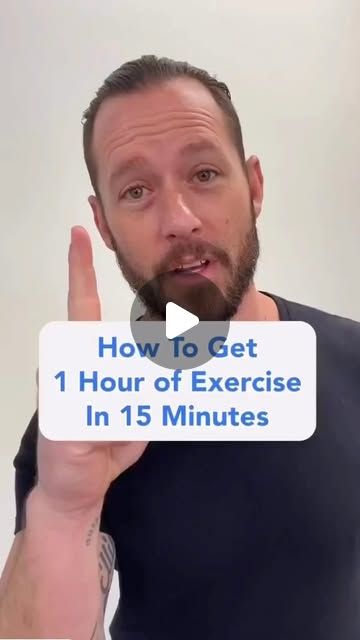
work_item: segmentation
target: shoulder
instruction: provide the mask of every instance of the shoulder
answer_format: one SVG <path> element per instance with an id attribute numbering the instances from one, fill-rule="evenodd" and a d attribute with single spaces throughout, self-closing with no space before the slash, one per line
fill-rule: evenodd
<path id="1" fill-rule="evenodd" d="M 359 372 L 360 354 L 360 322 L 349 318 L 338 315 L 307 305 L 282 298 L 278 296 L 274 296 L 275 301 L 277 302 L 284 320 L 303 321 L 311 325 L 314 329 L 317 337 L 318 355 L 325 355 L 332 360 L 336 360 L 338 365 L 346 363 L 351 369 L 354 365 Z"/>

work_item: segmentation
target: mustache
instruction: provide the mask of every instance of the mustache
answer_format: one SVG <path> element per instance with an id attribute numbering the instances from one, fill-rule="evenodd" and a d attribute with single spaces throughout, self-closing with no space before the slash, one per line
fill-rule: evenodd
<path id="1" fill-rule="evenodd" d="M 195 260 L 207 259 L 211 261 L 211 259 L 216 260 L 224 266 L 227 267 L 231 266 L 231 262 L 229 256 L 223 249 L 205 241 L 193 241 L 179 242 L 170 249 L 162 260 L 156 265 L 154 270 L 157 275 L 160 275 L 173 269 L 176 263 L 180 264 L 183 258 L 190 255 L 194 257 Z"/>

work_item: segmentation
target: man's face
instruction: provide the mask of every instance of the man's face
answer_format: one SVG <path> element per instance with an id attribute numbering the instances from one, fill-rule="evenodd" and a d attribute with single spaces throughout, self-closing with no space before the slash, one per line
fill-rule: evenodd
<path id="1" fill-rule="evenodd" d="M 250 159 L 245 170 L 236 149 L 223 113 L 207 89 L 193 79 L 181 78 L 157 87 L 107 99 L 100 108 L 95 121 L 93 141 L 93 152 L 97 168 L 97 183 L 102 203 L 94 197 L 89 198 L 98 228 L 107 246 L 115 251 L 122 273 L 132 288 L 137 291 L 150 282 L 142 291 L 144 301 L 149 311 L 164 316 L 166 301 L 172 300 L 204 319 L 220 320 L 232 317 L 252 282 L 259 251 L 256 223 L 262 201 L 262 174 L 257 159 Z M 223 296 L 213 296 L 217 286 Z"/>

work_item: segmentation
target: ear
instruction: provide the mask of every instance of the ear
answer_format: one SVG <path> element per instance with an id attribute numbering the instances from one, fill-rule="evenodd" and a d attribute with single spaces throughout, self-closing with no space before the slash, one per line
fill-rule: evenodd
<path id="1" fill-rule="evenodd" d="M 110 250 L 114 251 L 112 239 L 106 219 L 104 215 L 101 203 L 97 197 L 92 195 L 87 199 L 90 205 L 93 213 L 94 221 L 99 232 L 105 244 Z"/>
<path id="2" fill-rule="evenodd" d="M 250 192 L 250 196 L 253 203 L 256 218 L 260 215 L 262 207 L 263 197 L 263 187 L 264 181 L 261 167 L 259 159 L 255 156 L 251 156 L 246 163 L 247 168 L 248 180 Z"/>

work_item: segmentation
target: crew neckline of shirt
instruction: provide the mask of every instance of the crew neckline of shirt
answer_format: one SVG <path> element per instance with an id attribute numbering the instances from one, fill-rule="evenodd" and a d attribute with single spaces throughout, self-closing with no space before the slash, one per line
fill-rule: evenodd
<path id="1" fill-rule="evenodd" d="M 292 320 L 290 310 L 285 299 L 281 297 L 271 293 L 264 291 L 259 292 L 269 297 L 274 301 L 277 307 L 279 315 L 279 320 L 283 321 Z"/>

